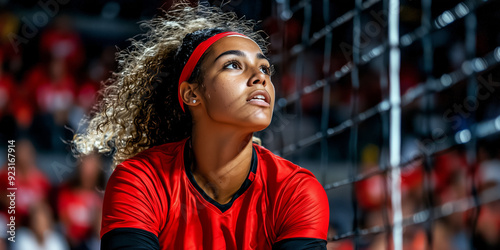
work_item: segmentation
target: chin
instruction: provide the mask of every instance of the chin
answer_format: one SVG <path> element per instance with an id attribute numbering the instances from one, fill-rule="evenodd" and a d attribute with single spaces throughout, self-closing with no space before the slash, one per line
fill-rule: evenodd
<path id="1" fill-rule="evenodd" d="M 256 123 L 252 125 L 253 131 L 254 132 L 256 132 L 261 131 L 265 129 L 269 126 L 271 121 L 269 119 L 268 121 L 264 121 L 260 123 Z"/>
<path id="2" fill-rule="evenodd" d="M 266 129 L 268 126 L 265 126 L 261 127 L 255 128 L 253 132 L 258 132 Z"/>

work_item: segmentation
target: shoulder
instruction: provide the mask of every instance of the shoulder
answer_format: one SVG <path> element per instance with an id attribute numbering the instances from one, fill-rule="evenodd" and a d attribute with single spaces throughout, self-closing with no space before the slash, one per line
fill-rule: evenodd
<path id="1" fill-rule="evenodd" d="M 297 238 L 312 238 L 326 240 L 329 217 L 329 207 L 327 195 L 323 187 L 316 178 L 310 171 L 276 155 L 262 147 L 256 146 L 259 158 L 259 167 L 261 167 L 262 175 L 267 187 L 267 191 L 273 205 L 272 216 L 274 222 L 276 238 L 276 242 L 286 239 Z"/>
<path id="2" fill-rule="evenodd" d="M 184 145 L 186 139 L 176 142 L 174 142 L 152 147 L 141 152 L 117 165 L 112 175 L 112 176 L 122 172 L 134 173 L 138 175 L 157 175 L 172 168 L 181 167 L 179 166 L 183 161 L 182 156 Z"/>
<path id="3" fill-rule="evenodd" d="M 117 166 L 108 181 L 104 195 L 103 212 L 101 227 L 101 237 L 108 232 L 117 228 L 135 228 L 145 230 L 157 236 L 160 231 L 161 226 L 165 223 L 169 208 L 168 199 L 170 187 L 175 184 L 181 173 L 183 164 L 183 147 L 185 140 L 178 142 L 168 143 L 145 150 L 133 157 L 126 160 Z"/>
<path id="4" fill-rule="evenodd" d="M 255 145 L 255 147 L 258 157 L 258 163 L 263 175 L 267 180 L 270 185 L 269 181 L 275 181 L 279 184 L 283 184 L 292 182 L 297 183 L 295 182 L 310 181 L 317 182 L 316 177 L 310 171 L 295 164 L 290 161 L 283 158 L 273 153 L 267 149 L 261 146 Z"/>
<path id="5" fill-rule="evenodd" d="M 256 146 L 259 163 L 258 164 L 258 170 L 263 183 L 266 187 L 269 197 L 277 203 L 282 203 L 279 201 L 290 201 L 285 204 L 291 205 L 295 203 L 300 204 L 303 202 L 307 202 L 311 199 L 315 199 L 314 204 L 323 209 L 328 210 L 328 202 L 325 190 L 324 189 L 312 172 L 293 163 L 281 157 L 276 155 L 265 148 L 261 146 Z"/>
<path id="6" fill-rule="evenodd" d="M 177 183 L 183 171 L 183 147 L 185 140 L 178 142 L 164 144 L 147 149 L 117 165 L 110 177 L 106 186 L 105 198 L 117 193 L 121 190 L 127 190 L 136 189 L 138 193 L 149 193 L 155 190 L 153 196 L 163 196 L 167 194 L 163 190 L 170 190 L 168 187 Z"/>
<path id="7" fill-rule="evenodd" d="M 187 139 L 187 138 L 180 141 L 168 143 L 152 147 L 143 151 L 132 157 L 123 162 L 125 163 L 131 161 L 155 162 L 167 158 L 175 158 L 181 155 L 184 148 L 184 145 Z"/>

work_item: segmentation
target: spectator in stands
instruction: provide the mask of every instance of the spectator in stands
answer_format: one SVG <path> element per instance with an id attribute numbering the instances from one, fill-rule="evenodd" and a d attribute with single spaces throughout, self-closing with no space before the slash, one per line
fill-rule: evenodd
<path id="1" fill-rule="evenodd" d="M 21 227 L 17 233 L 16 242 L 11 244 L 13 250 L 55 250 L 62 250 L 69 249 L 69 247 L 63 236 L 58 232 L 54 230 L 53 223 L 54 223 L 51 208 L 44 202 L 38 202 L 31 206 L 29 217 L 29 227 Z"/>
<path id="2" fill-rule="evenodd" d="M 500 200 L 496 200 L 482 205 L 480 208 L 476 228 L 477 235 L 475 237 L 476 249 L 500 249 Z M 479 165 L 478 171 L 479 187 L 479 195 L 486 197 L 490 197 L 496 195 L 500 189 L 500 161 L 498 152 L 490 152 L 489 154 L 485 148 L 480 148 L 480 155 L 479 159 L 483 161 Z"/>
<path id="3" fill-rule="evenodd" d="M 466 184 L 466 174 L 467 164 L 465 158 L 465 153 L 455 150 L 436 157 L 434 168 L 435 198 L 436 205 L 441 205 L 459 200 L 464 198 L 468 195 L 468 190 Z M 458 211 L 433 222 L 433 234 L 432 249 L 455 249 L 457 250 L 468 249 L 469 243 L 467 232 L 467 225 L 466 221 L 467 215 L 462 211 Z"/>
<path id="4" fill-rule="evenodd" d="M 111 76 L 111 72 L 115 71 L 116 64 L 114 59 L 116 51 L 114 47 L 109 46 L 102 50 L 100 57 L 90 62 L 87 71 L 86 80 L 79 86 L 75 102 L 75 104 L 71 110 L 69 118 L 69 125 L 73 128 L 80 128 L 80 122 L 85 114 L 89 114 L 97 99 L 97 95 L 102 83 Z"/>
<path id="5" fill-rule="evenodd" d="M 12 138 L 16 132 L 15 121 L 12 115 L 12 103 L 15 99 L 15 86 L 13 77 L 7 72 L 4 68 L 5 57 L 3 52 L 0 47 L 0 134 L 5 136 L 7 138 Z"/>
<path id="6" fill-rule="evenodd" d="M 32 144 L 29 140 L 20 140 L 16 142 L 15 153 L 16 157 L 15 186 L 17 187 L 16 198 L 16 220 L 19 225 L 25 225 L 27 224 L 25 220 L 29 212 L 29 209 L 32 205 L 37 203 L 46 199 L 51 185 L 50 184 L 44 173 L 39 170 L 36 164 L 36 155 L 35 150 Z M 6 213 L 8 210 L 3 208 L 8 207 L 9 201 L 6 194 L 9 184 L 6 180 L 8 179 L 7 168 L 3 168 L 0 174 L 0 201 L 2 202 L 1 206 L 0 213 Z"/>
<path id="7" fill-rule="evenodd" d="M 75 101 L 77 87 L 75 77 L 68 71 L 66 63 L 63 59 L 53 58 L 45 65 L 36 66 L 30 73 L 24 84 L 25 96 L 28 100 L 32 100 L 33 109 L 38 112 L 32 125 L 33 131 L 38 143 L 45 149 L 56 149 L 61 148 L 65 145 L 61 141 L 61 139 L 69 139 L 65 133 L 66 129 L 64 127 L 68 122 L 69 113 Z"/>
<path id="8" fill-rule="evenodd" d="M 85 249 L 86 242 L 92 239 L 95 233 L 95 220 L 100 216 L 100 212 L 102 205 L 102 195 L 98 192 L 98 188 L 103 188 L 103 174 L 101 170 L 103 164 L 101 158 L 97 155 L 89 155 L 81 160 L 77 168 L 77 172 L 73 179 L 61 187 L 58 193 L 57 205 L 57 209 L 63 228 L 64 233 L 70 244 L 72 249 Z"/>
<path id="9" fill-rule="evenodd" d="M 71 18 L 67 15 L 62 15 L 57 17 L 49 28 L 42 33 L 40 44 L 40 50 L 42 53 L 42 58 L 45 57 L 53 58 L 57 60 L 63 60 L 67 66 L 68 72 L 74 74 L 82 65 L 84 61 L 84 54 L 83 45 L 79 34 L 73 29 Z"/>

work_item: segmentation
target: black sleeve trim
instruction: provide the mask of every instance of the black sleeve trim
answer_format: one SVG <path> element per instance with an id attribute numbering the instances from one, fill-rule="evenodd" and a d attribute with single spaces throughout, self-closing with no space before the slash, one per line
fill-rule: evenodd
<path id="1" fill-rule="evenodd" d="M 291 239 L 286 239 L 278 242 L 273 245 L 272 249 L 275 250 L 288 250 L 292 249 L 297 250 L 325 250 L 326 248 L 327 241 L 322 239 L 310 238 L 289 238 Z"/>
<path id="2" fill-rule="evenodd" d="M 160 249 L 159 241 L 156 235 L 148 231 L 140 229 L 134 228 L 116 228 L 104 234 L 101 240 L 101 249 L 105 250 L 124 249 Z"/>

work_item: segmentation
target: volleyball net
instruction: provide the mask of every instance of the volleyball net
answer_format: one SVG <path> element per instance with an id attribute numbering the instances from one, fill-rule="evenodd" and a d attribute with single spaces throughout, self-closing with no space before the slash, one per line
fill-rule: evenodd
<path id="1" fill-rule="evenodd" d="M 355 248 L 367 246 L 400 249 L 423 244 L 428 247 L 436 246 L 434 238 L 447 228 L 458 228 L 460 238 L 474 249 L 484 243 L 495 245 L 483 233 L 488 227 L 481 224 L 482 217 L 498 220 L 499 212 L 492 208 L 500 199 L 499 158 L 500 104 L 498 92 L 500 84 L 499 65 L 500 61 L 499 30 L 495 27 L 500 1 L 485 0 L 448 1 L 444 3 L 435 1 L 357 0 L 345 4 L 339 1 L 277 0 L 273 5 L 275 34 L 271 34 L 272 59 L 280 73 L 273 80 L 278 90 L 272 126 L 260 134 L 265 145 L 275 152 L 313 170 L 329 195 L 331 211 L 329 241 L 346 243 Z"/>

